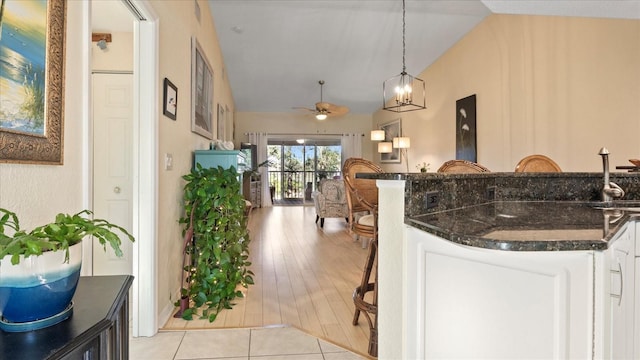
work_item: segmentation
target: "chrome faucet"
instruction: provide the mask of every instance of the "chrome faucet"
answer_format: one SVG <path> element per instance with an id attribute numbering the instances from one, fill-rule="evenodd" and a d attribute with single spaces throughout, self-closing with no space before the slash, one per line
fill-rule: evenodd
<path id="1" fill-rule="evenodd" d="M 603 147 L 599 150 L 599 155 L 602 156 L 603 165 L 604 181 L 604 185 L 602 191 L 602 200 L 605 202 L 610 202 L 614 198 L 622 198 L 625 194 L 624 190 L 619 186 L 610 180 L 609 166 L 608 159 L 609 152 L 607 148 Z"/>

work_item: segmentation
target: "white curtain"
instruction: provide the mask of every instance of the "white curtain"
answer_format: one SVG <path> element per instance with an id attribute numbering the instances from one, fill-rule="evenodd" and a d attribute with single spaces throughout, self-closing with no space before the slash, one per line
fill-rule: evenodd
<path id="1" fill-rule="evenodd" d="M 342 157 L 341 162 L 342 160 L 341 168 L 346 159 L 352 157 L 362 157 L 362 134 L 343 134 L 341 137 Z"/>
<path id="2" fill-rule="evenodd" d="M 264 133 L 249 133 L 249 142 L 256 145 L 257 149 L 257 160 L 258 164 L 260 164 L 267 160 L 267 156 L 268 134 Z M 261 191 L 262 199 L 261 203 L 263 207 L 271 207 L 272 205 L 270 195 L 268 171 L 267 166 L 259 167 L 259 172 L 260 172 L 262 181 L 261 182 L 262 187 Z"/>

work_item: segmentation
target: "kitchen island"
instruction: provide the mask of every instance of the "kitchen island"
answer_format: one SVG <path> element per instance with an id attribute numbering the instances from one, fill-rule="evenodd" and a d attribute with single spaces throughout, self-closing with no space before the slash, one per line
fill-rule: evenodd
<path id="1" fill-rule="evenodd" d="M 624 358 L 634 357 L 634 328 L 639 325 L 634 312 L 634 277 L 638 215 L 633 211 L 602 208 L 613 205 L 599 203 L 597 197 L 597 174 L 529 175 L 495 174 L 486 175 L 384 174 L 377 181 L 380 191 L 379 250 L 379 358 Z M 637 202 L 636 191 L 639 177 L 624 177 L 618 181 L 631 191 L 628 199 Z M 439 190 L 440 204 L 436 209 L 426 209 L 426 194 Z M 464 190 L 463 196 L 455 196 L 450 189 Z M 523 189 L 518 195 L 513 189 Z M 533 186 L 520 186 L 523 182 Z"/>

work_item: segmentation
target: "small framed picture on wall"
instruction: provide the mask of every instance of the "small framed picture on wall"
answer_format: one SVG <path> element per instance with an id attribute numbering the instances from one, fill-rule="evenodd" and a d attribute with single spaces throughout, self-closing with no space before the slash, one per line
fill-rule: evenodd
<path id="1" fill-rule="evenodd" d="M 165 78 L 164 80 L 163 93 L 163 114 L 173 120 L 176 120 L 177 110 L 177 88 L 169 79 Z"/>

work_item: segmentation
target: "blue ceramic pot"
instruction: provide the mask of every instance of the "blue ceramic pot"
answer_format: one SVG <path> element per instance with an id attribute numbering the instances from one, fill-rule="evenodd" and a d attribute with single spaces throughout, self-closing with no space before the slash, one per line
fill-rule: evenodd
<path id="1" fill-rule="evenodd" d="M 18 265 L 12 265 L 10 257 L 6 257 L 0 260 L 0 315 L 3 321 L 13 323 L 24 323 L 49 318 L 64 311 L 70 304 L 76 289 L 80 274 L 82 255 L 82 242 L 69 247 L 69 263 L 64 263 L 65 251 L 46 252 L 39 256 L 31 256 L 26 259 L 22 258 Z"/>

